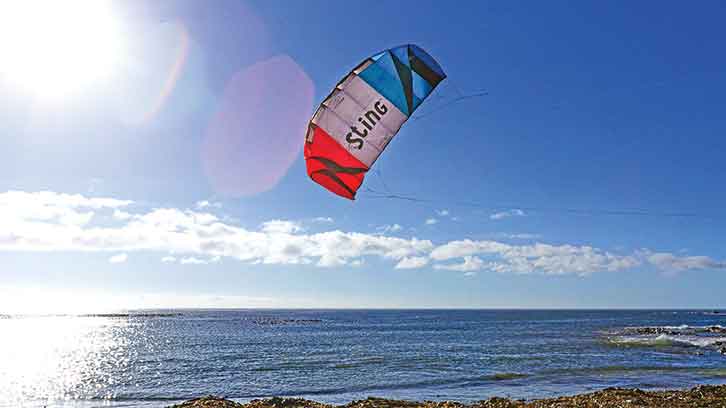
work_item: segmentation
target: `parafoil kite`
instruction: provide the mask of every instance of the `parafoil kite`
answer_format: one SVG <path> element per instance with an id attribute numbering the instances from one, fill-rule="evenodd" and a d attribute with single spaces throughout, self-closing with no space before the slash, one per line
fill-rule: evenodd
<path id="1" fill-rule="evenodd" d="M 314 181 L 335 194 L 353 200 L 367 172 L 402 126 L 423 101 L 446 76 L 439 64 L 427 53 L 416 45 L 408 44 L 386 50 L 365 60 L 344 77 L 321 104 L 309 122 L 305 142 L 304 154 L 308 175 Z"/>

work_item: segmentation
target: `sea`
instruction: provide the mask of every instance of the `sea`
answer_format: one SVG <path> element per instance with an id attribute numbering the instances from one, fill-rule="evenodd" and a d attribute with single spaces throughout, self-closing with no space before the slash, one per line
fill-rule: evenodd
<path id="1" fill-rule="evenodd" d="M 400 399 L 476 401 L 494 396 L 531 399 L 594 391 L 610 387 L 637 387 L 643 389 L 685 388 L 701 384 L 726 384 L 726 312 L 699 310 L 249 310 L 190 310 L 136 311 L 114 314 L 33 316 L 0 316 L 0 407 L 162 407 L 211 393 L 241 402 L 273 396 L 292 396 L 339 404 L 372 396 Z"/>

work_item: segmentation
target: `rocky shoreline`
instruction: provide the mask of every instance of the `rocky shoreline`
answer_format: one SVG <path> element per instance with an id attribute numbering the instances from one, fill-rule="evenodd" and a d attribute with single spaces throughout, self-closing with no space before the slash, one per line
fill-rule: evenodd
<path id="1" fill-rule="evenodd" d="M 257 400 L 242 404 L 214 396 L 203 397 L 175 405 L 170 408 L 611 408 L 639 407 L 678 408 L 694 407 L 705 408 L 726 408 L 726 385 L 713 386 L 702 385 L 688 390 L 646 391 L 638 389 L 609 388 L 598 392 L 530 401 L 505 399 L 497 397 L 469 404 L 454 402 L 417 402 L 372 398 L 351 402 L 345 405 L 337 406 L 296 398 L 276 398 Z"/>

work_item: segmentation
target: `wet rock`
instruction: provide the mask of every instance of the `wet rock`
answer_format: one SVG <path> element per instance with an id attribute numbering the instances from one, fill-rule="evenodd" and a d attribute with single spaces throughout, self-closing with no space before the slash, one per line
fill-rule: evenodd
<path id="1" fill-rule="evenodd" d="M 690 390 L 678 391 L 644 391 L 636 389 L 609 388 L 593 393 L 530 401 L 518 400 L 496 397 L 470 404 L 446 401 L 438 402 L 425 401 L 421 402 L 393 400 L 378 398 L 371 398 L 352 402 L 336 408 L 595 408 L 621 407 L 662 408 L 688 408 L 692 407 L 711 408 L 726 408 L 726 385 L 714 386 L 701 385 Z M 215 397 L 209 396 L 174 406 L 174 408 L 335 408 L 334 406 L 297 398 L 276 398 L 261 400 L 254 400 L 246 404 L 241 404 Z"/>
<path id="2" fill-rule="evenodd" d="M 243 407 L 243 405 L 223 398 L 210 395 L 210 396 L 203 397 L 195 399 L 170 407 L 171 408 L 239 408 Z"/>
<path id="3" fill-rule="evenodd" d="M 639 327 L 632 330 L 637 334 L 644 335 L 660 335 L 664 334 L 671 335 L 678 335 L 683 333 L 683 331 L 670 328 L 660 327 Z"/>

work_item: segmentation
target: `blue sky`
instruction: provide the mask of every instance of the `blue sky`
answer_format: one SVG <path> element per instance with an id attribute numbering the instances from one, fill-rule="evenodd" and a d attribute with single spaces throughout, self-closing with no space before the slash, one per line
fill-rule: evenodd
<path id="1" fill-rule="evenodd" d="M 0 74 L 0 207 L 0 290 L 3 310 L 112 307 L 196 306 L 207 307 L 724 307 L 724 214 L 726 58 L 722 52 L 724 5 L 705 1 L 687 7 L 677 2 L 459 2 L 455 7 L 432 1 L 370 3 L 261 1 L 187 2 L 116 2 L 100 12 L 82 1 L 76 13 L 5 10 L 4 16 L 30 22 L 5 28 Z M 376 164 L 363 185 L 430 200 L 424 203 L 371 198 L 362 193 L 355 203 L 336 197 L 307 179 L 301 150 L 305 124 L 319 102 L 348 70 L 376 51 L 415 42 L 436 58 L 449 76 L 417 112 L 430 113 L 461 92 L 489 91 L 489 95 L 452 104 L 405 125 Z M 565 212 L 567 208 L 695 213 L 695 217 L 589 215 Z M 55 21 L 61 27 L 53 34 L 42 21 Z"/>

